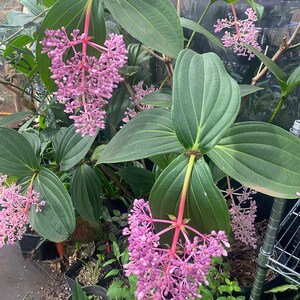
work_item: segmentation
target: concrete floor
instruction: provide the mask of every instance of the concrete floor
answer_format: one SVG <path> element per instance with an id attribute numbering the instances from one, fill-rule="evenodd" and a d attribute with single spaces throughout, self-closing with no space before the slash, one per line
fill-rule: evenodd
<path id="1" fill-rule="evenodd" d="M 17 244 L 6 246 L 0 249 L 0 300 L 16 300 L 20 299 L 25 300 L 41 300 L 41 290 L 48 284 L 51 279 L 47 270 L 40 266 L 36 261 L 24 259 Z"/>

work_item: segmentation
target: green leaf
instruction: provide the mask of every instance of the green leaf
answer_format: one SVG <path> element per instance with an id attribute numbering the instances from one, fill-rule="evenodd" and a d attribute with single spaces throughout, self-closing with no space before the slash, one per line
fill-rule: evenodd
<path id="1" fill-rule="evenodd" d="M 178 54 L 183 48 L 183 32 L 175 9 L 170 0 L 163 1 L 159 0 L 104 0 L 104 3 L 118 23 L 135 38 L 140 41 L 148 47 L 171 57 L 176 58 Z"/>
<path id="2" fill-rule="evenodd" d="M 104 267 L 113 263 L 117 261 L 117 260 L 113 258 L 111 259 L 110 259 L 104 262 L 102 265 Z"/>
<path id="3" fill-rule="evenodd" d="M 80 160 L 84 158 L 93 143 L 96 136 L 93 137 L 89 136 L 82 137 L 80 134 L 76 133 L 74 125 L 72 125 L 63 133 L 60 139 L 54 144 L 55 156 L 56 163 L 60 166 L 60 170 L 64 171 L 68 170 L 77 164 Z"/>
<path id="4" fill-rule="evenodd" d="M 145 50 L 144 50 L 141 44 L 134 43 L 130 43 L 127 48 L 128 54 L 128 65 L 131 66 L 135 66 L 140 64 L 148 60 L 153 57 Z"/>
<path id="5" fill-rule="evenodd" d="M 240 91 L 241 95 L 241 97 L 244 97 L 251 94 L 261 90 L 262 90 L 264 89 L 256 86 L 255 86 L 244 84 L 239 84 Z"/>
<path id="6" fill-rule="evenodd" d="M 300 84 L 300 67 L 299 65 L 290 76 L 287 81 L 287 92 L 288 94 L 293 91 L 296 86 Z"/>
<path id="7" fill-rule="evenodd" d="M 103 202 L 101 198 L 102 193 L 101 182 L 95 171 L 91 167 L 86 164 L 81 164 L 83 165 L 77 167 L 74 171 L 71 178 L 70 189 L 73 204 L 76 210 L 80 216 L 89 221 L 94 222 L 99 221 L 102 215 L 103 207 Z"/>
<path id="8" fill-rule="evenodd" d="M 287 80 L 286 75 L 278 65 L 268 57 L 259 51 L 255 48 L 247 44 L 243 43 L 241 44 L 244 46 L 256 55 L 265 65 L 269 70 L 279 81 L 284 83 Z"/>
<path id="9" fill-rule="evenodd" d="M 211 33 L 200 25 L 195 22 L 195 21 L 181 17 L 180 20 L 181 26 L 193 31 L 195 31 L 205 36 L 208 40 L 213 42 L 219 47 L 223 50 L 225 51 L 225 48 L 218 38 Z"/>
<path id="10" fill-rule="evenodd" d="M 7 116 L 0 119 L 0 127 L 2 127 L 10 125 L 14 123 L 19 122 L 23 119 L 29 116 L 31 116 L 34 114 L 31 112 L 18 112 Z"/>
<path id="11" fill-rule="evenodd" d="M 0 141 L 1 139 L 0 148 L 0 173 L 11 175 L 20 176 L 32 176 L 33 172 L 39 169 L 39 164 L 36 158 L 35 152 L 29 142 L 26 138 L 16 131 L 10 128 L 0 127 Z"/>
<path id="12" fill-rule="evenodd" d="M 147 95 L 142 98 L 141 103 L 153 106 L 169 108 L 171 107 L 172 99 L 172 92 L 170 89 L 162 88 L 164 89 L 157 90 Z"/>
<path id="13" fill-rule="evenodd" d="M 27 35 L 20 35 L 13 39 L 8 43 L 4 52 L 3 53 L 3 57 L 6 58 L 12 53 L 14 52 L 16 48 L 21 48 L 33 42 L 33 38 Z"/>
<path id="14" fill-rule="evenodd" d="M 120 271 L 119 269 L 114 269 L 110 271 L 105 275 L 104 279 L 105 278 L 109 278 L 108 277 L 117 275 Z"/>
<path id="15" fill-rule="evenodd" d="M 265 194 L 276 197 L 292 199 L 296 198 L 296 192 L 299 191 L 300 183 L 300 140 L 295 137 L 290 133 L 277 126 L 270 124 L 258 122 L 246 122 L 235 124 L 226 134 L 220 142 L 212 149 L 207 154 L 213 161 L 216 165 L 228 175 L 246 186 Z"/>
<path id="16" fill-rule="evenodd" d="M 65 241 L 73 232 L 75 228 L 75 216 L 71 198 L 63 184 L 53 172 L 43 167 L 42 167 L 36 177 L 34 184 L 34 190 L 40 193 L 39 199 L 45 201 L 45 205 L 42 207 L 40 212 L 36 212 L 34 206 L 30 211 L 30 223 L 36 232 L 40 234 L 43 237 L 52 241 L 59 242 Z"/>
<path id="17" fill-rule="evenodd" d="M 109 163 L 129 161 L 149 157 L 158 154 L 173 152 L 182 152 L 183 150 L 176 137 L 171 119 L 170 111 L 159 108 L 154 108 L 139 113 L 115 135 L 100 155 L 97 164 L 102 163 Z"/>
<path id="18" fill-rule="evenodd" d="M 49 69 L 50 65 L 50 60 L 47 55 L 41 53 L 43 47 L 40 43 L 45 36 L 44 33 L 46 29 L 59 29 L 64 26 L 69 34 L 75 29 L 79 28 L 83 34 L 83 32 L 87 0 L 57 0 L 47 14 L 42 24 L 37 37 L 37 50 L 36 48 L 37 61 L 42 79 L 49 91 L 53 91 L 55 85 L 54 80 L 50 78 L 51 74 Z M 92 10 L 89 31 L 89 36 L 94 38 L 92 41 L 100 45 L 104 43 L 106 36 L 104 17 L 104 9 L 102 0 L 98 1 L 93 1 L 93 5 Z M 88 54 L 99 56 L 99 52 L 92 49 L 88 49 Z"/>
<path id="19" fill-rule="evenodd" d="M 29 130 L 22 132 L 22 134 L 30 143 L 35 153 L 38 161 L 40 159 L 41 147 L 41 142 L 39 137 L 38 132 L 37 132 L 33 130 Z"/>
<path id="20" fill-rule="evenodd" d="M 209 233 L 213 230 L 224 230 L 229 233 L 229 213 L 224 199 L 221 193 L 214 183 L 212 177 L 209 167 L 203 159 L 198 159 L 193 168 L 190 185 L 188 190 L 184 218 L 190 219 L 189 225 L 203 233 Z M 182 188 L 188 162 L 188 159 L 185 154 L 182 154 L 171 163 L 162 173 L 156 181 L 152 189 L 149 197 L 150 201 L 151 210 L 155 218 L 164 219 L 168 219 L 168 214 L 177 215 Z"/>
<path id="21" fill-rule="evenodd" d="M 296 285 L 292 284 L 283 284 L 283 285 L 275 287 L 271 289 L 264 292 L 265 293 L 273 293 L 284 292 L 290 290 L 299 290 L 300 287 Z"/>
<path id="22" fill-rule="evenodd" d="M 81 286 L 78 282 L 79 281 L 75 280 L 75 283 L 72 290 L 72 299 L 70 300 L 88 300 L 88 298 L 86 294 L 83 290 Z"/>
<path id="23" fill-rule="evenodd" d="M 239 111 L 240 103 L 240 94 L 238 85 L 227 73 L 219 57 L 213 53 L 206 53 L 201 55 L 191 50 L 187 49 L 181 52 L 179 56 L 175 67 L 173 89 L 173 94 L 172 119 L 178 139 L 185 148 L 195 150 L 199 148 L 201 153 L 205 153 L 218 142 L 233 123 Z"/>
<path id="24" fill-rule="evenodd" d="M 149 193 L 154 183 L 155 179 L 154 174 L 147 170 L 139 167 L 129 166 L 115 173 L 117 174 L 122 178 L 130 185 L 131 185 L 135 192 L 136 190 L 137 192 L 136 197 L 140 197 L 144 196 Z"/>

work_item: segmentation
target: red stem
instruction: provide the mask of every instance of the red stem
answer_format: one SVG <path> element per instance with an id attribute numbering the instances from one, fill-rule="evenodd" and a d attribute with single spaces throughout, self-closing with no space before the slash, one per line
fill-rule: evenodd
<path id="1" fill-rule="evenodd" d="M 234 19 L 234 23 L 236 31 L 236 33 L 238 37 L 239 38 L 240 38 L 240 34 L 239 29 L 237 16 L 234 4 L 230 4 Z"/>

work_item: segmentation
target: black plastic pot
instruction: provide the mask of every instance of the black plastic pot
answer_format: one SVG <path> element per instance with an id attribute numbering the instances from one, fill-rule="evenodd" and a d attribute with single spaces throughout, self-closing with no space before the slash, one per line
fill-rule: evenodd
<path id="1" fill-rule="evenodd" d="M 103 300 L 110 300 L 110 299 L 107 295 L 107 290 L 102 287 L 97 285 L 92 285 L 94 286 L 86 286 L 82 287 L 83 291 L 87 293 L 87 295 L 92 296 L 101 296 Z M 70 295 L 68 299 L 68 300 L 72 300 L 72 295 Z"/>
<path id="2" fill-rule="evenodd" d="M 24 258 L 28 258 L 36 260 L 51 260 L 55 259 L 59 257 L 59 255 L 57 251 L 56 246 L 54 242 L 46 241 L 41 242 L 41 238 L 42 239 L 39 235 L 30 233 L 26 233 L 24 234 L 23 234 L 22 238 L 19 242 L 22 254 Z"/>
<path id="3" fill-rule="evenodd" d="M 68 284 L 71 290 L 73 289 L 75 283 L 75 279 L 83 265 L 83 264 L 88 261 L 81 261 L 77 260 L 65 273 L 65 276 Z"/>

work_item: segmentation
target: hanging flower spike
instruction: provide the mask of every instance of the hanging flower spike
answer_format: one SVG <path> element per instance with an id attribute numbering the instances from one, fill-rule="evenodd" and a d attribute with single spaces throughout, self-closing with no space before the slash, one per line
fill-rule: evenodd
<path id="1" fill-rule="evenodd" d="M 230 29 L 234 27 L 235 29 L 235 33 L 227 31 L 225 33 L 221 40 L 226 48 L 233 47 L 233 51 L 238 55 L 243 56 L 249 56 L 249 61 L 255 56 L 253 52 L 249 51 L 248 49 L 241 45 L 241 43 L 245 43 L 250 45 L 254 47 L 260 51 L 262 50 L 257 41 L 258 33 L 259 33 L 254 24 L 257 20 L 256 14 L 252 8 L 248 8 L 245 13 L 248 18 L 244 20 L 237 19 L 235 8 L 233 4 L 231 5 L 233 16 L 231 16 L 227 19 L 218 19 L 216 25 L 214 25 L 215 29 L 215 32 L 219 32 L 226 28 Z"/>
<path id="2" fill-rule="evenodd" d="M 208 235 L 203 235 L 191 227 L 186 224 L 182 226 L 181 231 L 184 241 L 179 240 L 175 254 L 170 247 L 166 248 L 161 247 L 160 242 L 160 236 L 165 233 L 175 229 L 176 223 L 176 218 L 172 216 L 171 220 L 165 220 L 153 219 L 148 203 L 144 199 L 134 200 L 133 208 L 128 218 L 129 224 L 129 228 L 124 229 L 123 234 L 128 235 L 129 248 L 129 258 L 130 262 L 125 266 L 127 277 L 131 274 L 138 276 L 136 296 L 139 300 L 143 299 L 147 300 L 154 299 L 161 300 L 165 299 L 182 300 L 190 299 L 192 300 L 202 296 L 198 294 L 199 284 L 208 284 L 206 277 L 211 266 L 211 258 L 228 254 L 224 247 L 230 247 L 225 232 L 221 231 L 217 232 L 213 231 Z M 161 223 L 170 224 L 167 228 L 155 234 L 154 223 Z M 193 239 L 189 239 L 187 231 L 191 231 L 196 235 Z"/>
<path id="3" fill-rule="evenodd" d="M 149 87 L 143 88 L 144 81 L 140 81 L 137 85 L 133 86 L 134 89 L 136 93 L 135 94 L 134 99 L 130 99 L 132 100 L 135 107 L 133 108 L 128 108 L 125 112 L 125 117 L 121 120 L 125 123 L 127 123 L 134 117 L 135 117 L 138 112 L 141 111 L 152 108 L 154 108 L 150 105 L 140 103 L 142 99 L 147 95 L 151 93 L 157 89 L 152 85 Z"/>
<path id="4" fill-rule="evenodd" d="M 253 194 L 256 194 L 256 191 L 251 189 L 244 186 L 237 189 L 232 191 L 232 195 L 236 196 L 236 204 L 233 198 L 229 212 L 231 217 L 231 225 L 232 231 L 236 240 L 240 241 L 246 245 L 253 247 L 254 249 L 257 247 L 257 243 L 256 230 L 254 225 L 256 216 L 257 208 L 256 201 L 252 197 Z M 237 191 L 242 188 L 242 193 Z M 244 206 L 246 202 L 247 206 Z"/>
<path id="5" fill-rule="evenodd" d="M 104 46 L 101 46 L 94 43 L 84 34 L 80 35 L 80 31 L 76 28 L 71 34 L 71 40 L 68 36 L 64 27 L 57 30 L 46 30 L 46 36 L 41 43 L 43 46 L 42 53 L 46 53 L 51 60 L 51 64 L 50 71 L 54 74 L 50 77 L 55 80 L 55 82 L 58 87 L 58 91 L 54 93 L 57 98 L 60 102 L 65 104 L 65 112 L 73 114 L 69 117 L 74 120 L 76 131 L 83 136 L 89 135 L 94 136 L 97 132 L 97 128 L 105 129 L 104 117 L 106 113 L 104 107 L 107 102 L 112 96 L 113 89 L 117 87 L 117 84 L 123 80 L 117 70 L 124 65 L 127 59 L 126 55 L 127 53 L 123 39 L 123 35 L 109 34 L 109 40 L 105 41 Z M 101 52 L 100 59 L 93 56 L 88 56 L 86 53 L 77 51 L 75 46 L 86 44 Z M 69 50 L 73 50 L 73 56 L 68 60 L 64 60 L 65 55 Z"/>
<path id="6" fill-rule="evenodd" d="M 29 223 L 29 210 L 34 205 L 37 212 L 41 210 L 41 207 L 46 203 L 43 201 L 39 201 L 39 194 L 30 188 L 26 195 L 21 195 L 21 186 L 13 184 L 8 187 L 4 185 L 8 176 L 1 176 L 0 179 L 0 248 L 7 244 L 14 244 L 16 240 L 20 240 L 25 232 L 26 231 L 26 227 Z"/>

